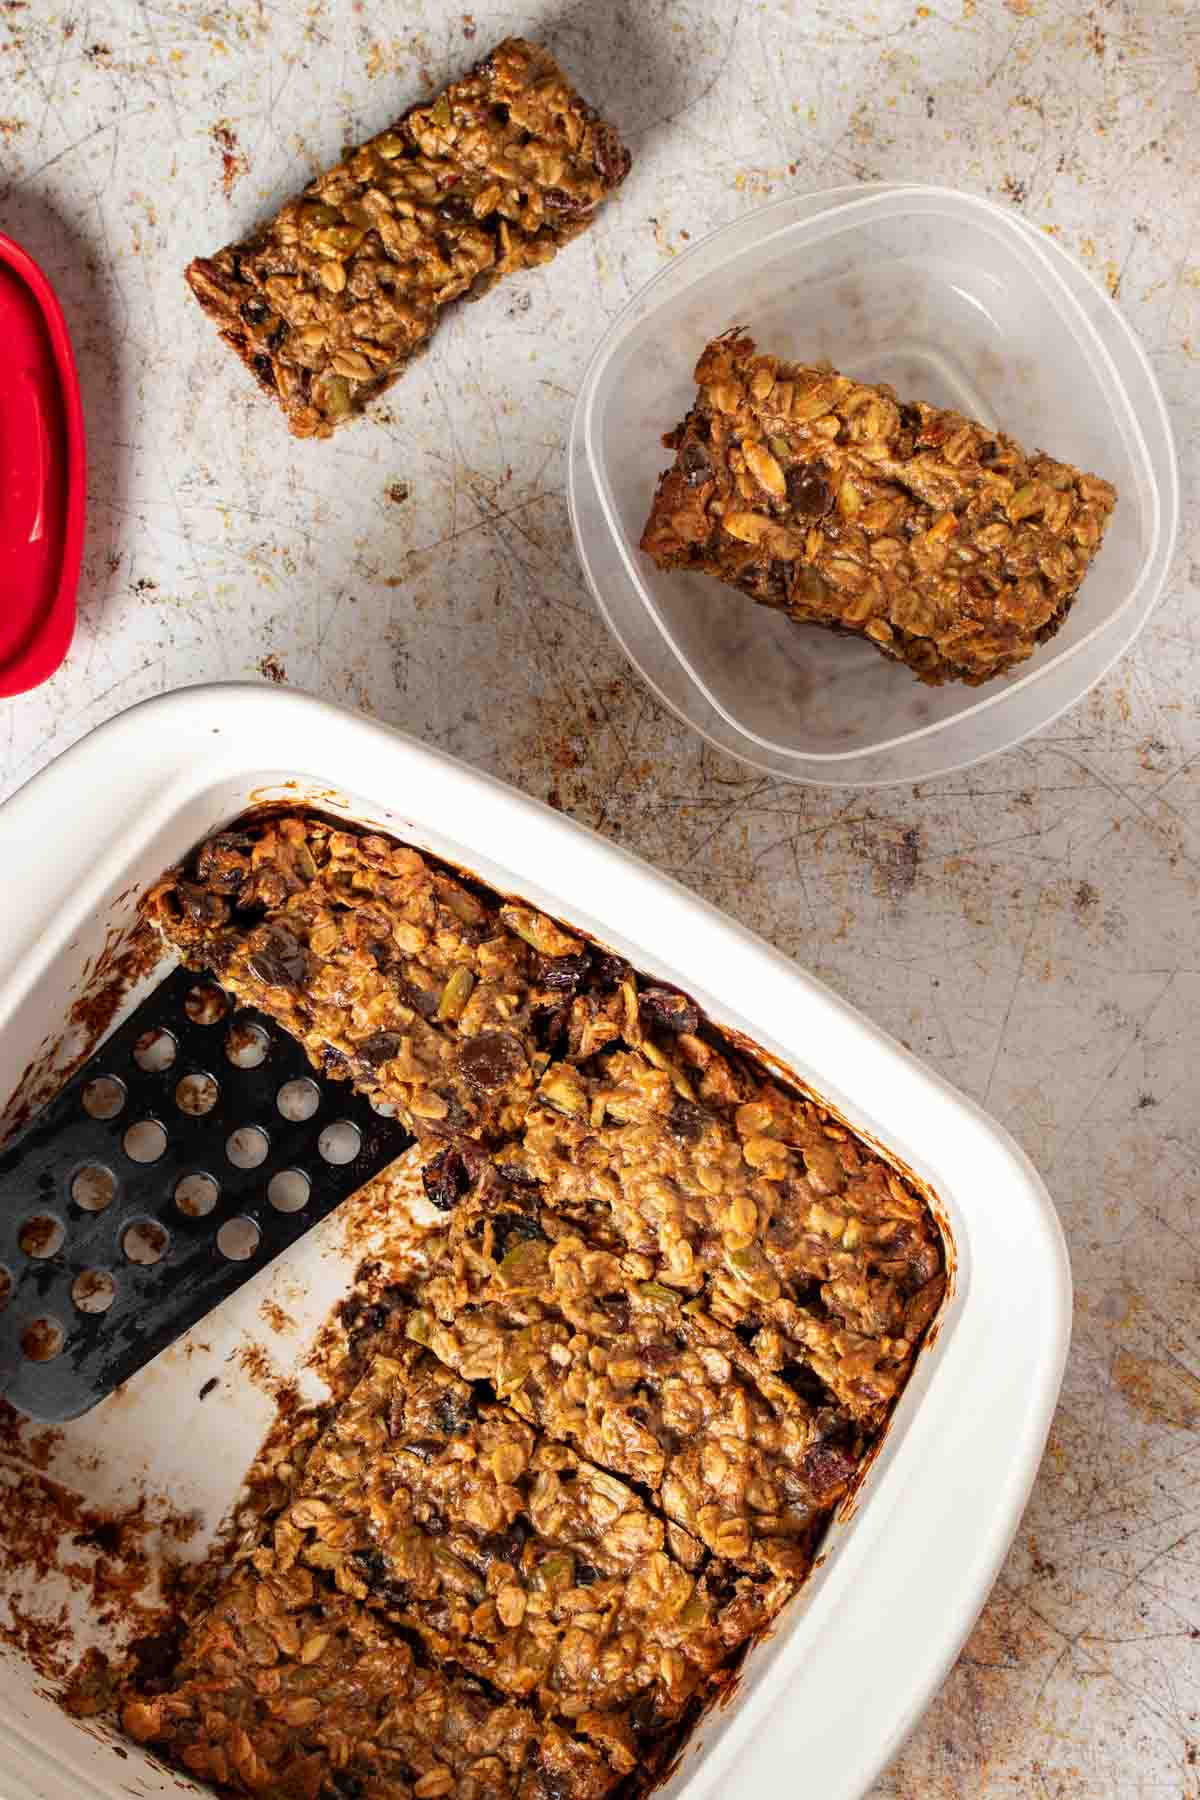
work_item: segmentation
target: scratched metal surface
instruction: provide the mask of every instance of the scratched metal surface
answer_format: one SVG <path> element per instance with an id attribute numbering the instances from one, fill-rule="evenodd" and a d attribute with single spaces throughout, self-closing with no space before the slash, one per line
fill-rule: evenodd
<path id="1" fill-rule="evenodd" d="M 0 31 L 0 221 L 43 262 L 63 295 L 81 364 L 93 464 L 80 630 L 64 671 L 0 713 L 0 792 L 10 791 L 87 729 L 137 699 L 188 681 L 255 675 L 299 683 L 420 732 L 639 850 L 810 966 L 1004 1120 L 1040 1165 L 1060 1204 L 1078 1281 L 1077 1329 L 1063 1401 L 1031 1506 L 994 1596 L 940 1697 L 876 1789 L 876 1796 L 1200 1796 L 1200 1238 L 1197 1234 L 1200 796 L 1200 17 L 1190 0 L 948 0 L 855 7 L 643 0 L 643 4 L 455 8 L 368 0 L 158 0 L 153 4 L 2 0 Z M 1045 734 L 976 772 L 882 795 L 828 795 L 764 781 L 705 748 L 653 704 L 608 640 L 580 583 L 563 503 L 563 434 L 588 347 L 630 294 L 691 237 L 790 189 L 879 177 L 937 179 L 1007 199 L 1105 278 L 1148 347 L 1172 407 L 1185 470 L 1185 532 L 1169 595 L 1134 651 L 1090 698 Z M 620 199 L 562 259 L 458 313 L 378 414 L 328 444 L 293 444 L 183 292 L 182 265 L 239 233 L 313 171 L 513 29 L 543 33 L 583 88 L 624 129 L 638 160 Z"/>

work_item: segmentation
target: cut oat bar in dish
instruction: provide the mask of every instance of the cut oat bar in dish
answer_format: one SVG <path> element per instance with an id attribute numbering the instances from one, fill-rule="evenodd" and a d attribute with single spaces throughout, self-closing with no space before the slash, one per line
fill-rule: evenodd
<path id="1" fill-rule="evenodd" d="M 875 1432 L 838 1405 L 817 1381 L 815 1395 L 795 1391 L 786 1364 L 776 1374 L 695 1299 L 681 1306 L 678 1295 L 652 1280 L 630 1287 L 618 1257 L 567 1237 L 548 1249 L 528 1239 L 519 1246 L 524 1269 L 507 1268 L 495 1292 L 467 1304 L 456 1263 L 426 1279 L 406 1331 L 468 1381 L 479 1381 L 552 1440 L 571 1444 L 590 1460 L 646 1487 L 666 1515 L 702 1541 L 712 1554 L 754 1571 L 765 1568 L 781 1578 L 799 1580 L 809 1565 L 816 1524 L 847 1489 Z"/>
<path id="2" fill-rule="evenodd" d="M 942 1293 L 940 1239 L 926 1205 L 882 1160 L 814 1104 L 734 1072 L 710 1044 L 686 1034 L 671 1039 L 668 1067 L 656 1067 L 640 1052 L 619 1051 L 587 1067 L 550 1064 L 525 1117 L 519 1146 L 508 1156 L 507 1173 L 528 1177 L 543 1205 L 600 1243 L 611 1235 L 650 1260 L 643 1272 L 686 1295 L 704 1291 L 715 1314 L 731 1324 L 771 1317 L 779 1299 L 815 1306 L 836 1325 L 868 1337 L 918 1337 Z M 692 1099 L 679 1094 L 681 1070 Z"/>
<path id="3" fill-rule="evenodd" d="M 186 276 L 190 289 L 229 345 L 281 407 L 294 435 L 325 437 L 385 388 L 434 334 L 443 308 L 460 296 L 477 295 L 505 274 L 546 262 L 589 224 L 598 205 L 622 182 L 631 161 L 615 132 L 580 98 L 547 50 L 518 37 L 503 41 L 469 74 L 408 113 L 311 182 L 250 237 L 189 264 Z"/>
<path id="4" fill-rule="evenodd" d="M 1097 549 L 1117 497 L 1111 483 L 1038 452 L 1026 452 L 1007 435 L 926 403 L 900 403 L 890 387 L 858 382 L 828 369 L 758 353 L 752 339 L 735 330 L 709 343 L 696 366 L 697 400 L 670 440 L 676 463 L 661 478 L 640 544 L 659 567 L 711 574 L 792 618 L 863 636 L 925 681 L 980 683 L 1017 666 L 1062 625 Z"/>
<path id="5" fill-rule="evenodd" d="M 321 1074 L 352 1080 L 368 1097 L 394 1105 L 401 1120 L 416 1132 L 487 1138 L 518 1128 L 534 1084 L 538 1055 L 526 1029 L 541 960 L 530 935 L 562 954 L 579 948 L 579 942 L 524 908 L 484 903 L 461 882 L 389 838 L 339 830 L 313 815 L 289 815 L 216 835 L 145 897 L 144 912 L 189 964 L 212 971 L 227 991 L 271 1016 L 301 1042 Z"/>
<path id="6" fill-rule="evenodd" d="M 323 1586 L 307 1568 L 279 1563 L 259 1571 L 244 1567 L 231 1578 L 185 1640 L 180 1663 L 163 1692 L 128 1697 L 122 1708 L 123 1727 L 137 1742 L 154 1747 L 190 1774 L 235 1793 L 270 1800 L 548 1800 L 553 1796 L 600 1800 L 620 1779 L 598 1752 L 556 1723 L 496 1696 L 484 1683 L 445 1673 L 418 1657 L 407 1642 L 352 1599 Z"/>
<path id="7" fill-rule="evenodd" d="M 721 1684 L 722 1662 L 780 1609 L 794 1585 L 763 1572 L 755 1579 L 707 1553 L 697 1539 L 651 1510 L 626 1482 L 578 1457 L 566 1444 L 550 1442 L 508 1408 L 488 1401 L 414 1343 L 401 1343 L 394 1354 L 377 1354 L 311 1454 L 298 1495 L 274 1525 L 273 1546 L 254 1555 L 289 1567 L 298 1559 L 420 1639 L 439 1667 L 449 1660 L 512 1697 L 528 1699 L 542 1716 L 563 1719 L 626 1774 L 658 1736 Z"/>

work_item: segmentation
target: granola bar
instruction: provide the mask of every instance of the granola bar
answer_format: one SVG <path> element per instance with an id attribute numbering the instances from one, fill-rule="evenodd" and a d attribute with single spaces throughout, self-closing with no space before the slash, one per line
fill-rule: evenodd
<path id="1" fill-rule="evenodd" d="M 387 387 L 434 334 L 443 308 L 461 296 L 476 296 L 505 274 L 546 262 L 589 224 L 599 203 L 623 180 L 631 160 L 614 131 L 579 97 L 546 49 L 512 37 L 432 101 L 419 105 L 318 177 L 248 239 L 191 262 L 185 275 L 191 290 L 229 345 L 282 408 L 293 435 L 325 437 Z"/>
<path id="2" fill-rule="evenodd" d="M 297 1557 L 345 1592 L 416 1635 L 440 1667 L 450 1660 L 513 1697 L 530 1699 L 541 1716 L 565 1719 L 622 1773 L 629 1773 L 655 1738 L 701 1696 L 716 1690 L 726 1658 L 779 1609 L 792 1585 L 771 1577 L 754 1580 L 707 1554 L 697 1540 L 649 1509 L 625 1482 L 547 1440 L 506 1407 L 482 1401 L 469 1385 L 411 1343 L 377 1356 L 308 1460 L 299 1495 L 277 1521 L 264 1566 L 293 1567 Z"/>
<path id="3" fill-rule="evenodd" d="M 326 1589 L 302 1566 L 274 1566 L 261 1573 L 245 1566 L 231 1578 L 188 1636 L 180 1662 L 164 1691 L 151 1696 L 130 1694 L 121 1710 L 124 1728 L 137 1742 L 160 1747 L 194 1776 L 264 1800 L 544 1800 L 556 1795 L 602 1800 L 619 1778 L 597 1751 L 556 1724 L 497 1697 L 477 1681 L 449 1675 L 418 1659 L 407 1642 L 345 1595 Z"/>
<path id="4" fill-rule="evenodd" d="M 340 832 L 317 818 L 287 816 L 244 831 L 220 833 L 202 846 L 186 872 L 171 875 L 147 897 L 145 912 L 189 963 L 213 971 L 231 994 L 273 1017 L 303 1044 L 323 1075 L 350 1079 L 372 1099 L 392 1105 L 411 1130 L 489 1137 L 517 1128 L 533 1088 L 536 1058 L 526 1030 L 539 961 L 526 936 L 540 934 L 537 916 L 520 907 L 487 906 L 451 875 L 432 867 L 420 854 L 381 837 Z M 578 942 L 545 922 L 552 949 L 578 949 Z"/>
<path id="5" fill-rule="evenodd" d="M 711 574 L 794 619 L 861 635 L 930 684 L 953 679 L 976 685 L 1018 665 L 1063 624 L 1102 537 L 1117 494 L 1109 482 L 1037 452 L 1029 454 L 1006 435 L 925 403 L 900 403 L 890 386 L 862 384 L 834 371 L 757 353 L 753 340 L 735 330 L 709 343 L 695 367 L 700 393 L 686 419 L 666 441 L 676 452 L 675 464 L 661 478 L 640 544 L 659 567 Z"/>
<path id="6" fill-rule="evenodd" d="M 835 1407 L 816 1405 L 763 1363 L 695 1300 L 681 1308 L 677 1294 L 652 1281 L 629 1288 L 618 1258 L 568 1237 L 547 1250 L 531 1240 L 522 1244 L 524 1272 L 509 1268 L 495 1292 L 463 1306 L 456 1271 L 431 1274 L 407 1324 L 408 1335 L 469 1381 L 485 1381 L 499 1398 L 555 1441 L 574 1444 L 589 1460 L 648 1487 L 663 1512 L 724 1560 L 796 1581 L 808 1567 L 815 1524 L 846 1490 L 870 1441 L 870 1432 Z"/>

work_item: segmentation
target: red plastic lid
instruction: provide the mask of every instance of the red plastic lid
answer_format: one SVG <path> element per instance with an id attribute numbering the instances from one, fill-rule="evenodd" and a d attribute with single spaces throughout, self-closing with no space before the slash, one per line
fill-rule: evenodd
<path id="1" fill-rule="evenodd" d="M 86 452 L 80 391 L 69 336 L 58 299 L 40 267 L 15 243 L 0 232 L 0 697 L 22 693 L 48 678 L 61 665 L 73 636 L 85 514 Z"/>

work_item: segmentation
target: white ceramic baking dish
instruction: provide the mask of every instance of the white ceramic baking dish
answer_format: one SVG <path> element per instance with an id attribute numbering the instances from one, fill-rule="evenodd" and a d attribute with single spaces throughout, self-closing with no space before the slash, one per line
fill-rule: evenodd
<path id="1" fill-rule="evenodd" d="M 1070 1276 L 1058 1221 L 1040 1180 L 1018 1147 L 977 1109 L 835 995 L 759 939 L 638 860 L 541 805 L 406 736 L 316 699 L 259 685 L 188 689 L 141 705 L 92 733 L 0 809 L 0 864 L 7 876 L 0 930 L 0 1097 L 11 1092 L 29 1061 L 60 1032 L 87 961 L 133 919 L 138 892 L 197 840 L 253 802 L 279 795 L 391 831 L 597 935 L 645 969 L 689 989 L 720 1024 L 748 1034 L 929 1185 L 954 1241 L 953 1290 L 861 1490 L 830 1531 L 818 1570 L 767 1640 L 753 1648 L 732 1701 L 703 1721 L 662 1794 L 664 1800 L 735 1794 L 782 1800 L 801 1792 L 841 1800 L 861 1793 L 918 1718 L 969 1630 L 1011 1540 L 1035 1473 L 1058 1391 L 1069 1336 Z M 103 1406 L 67 1427 L 52 1467 L 101 1506 L 130 1496 L 137 1481 L 202 1510 L 210 1532 L 231 1499 L 270 1411 L 264 1395 L 229 1362 L 245 1334 L 263 1336 L 261 1299 L 284 1281 L 297 1339 L 272 1341 L 276 1362 L 303 1354 L 303 1341 L 347 1284 L 361 1246 L 338 1239 L 334 1215 Z M 65 1800 L 199 1791 L 137 1750 L 63 1716 L 27 1663 L 0 1656 L 0 1792 L 6 1800 Z M 221 1392 L 200 1405 L 196 1393 L 210 1367 L 222 1375 Z M 43 1608 L 57 1602 L 52 1583 L 38 1591 Z"/>

